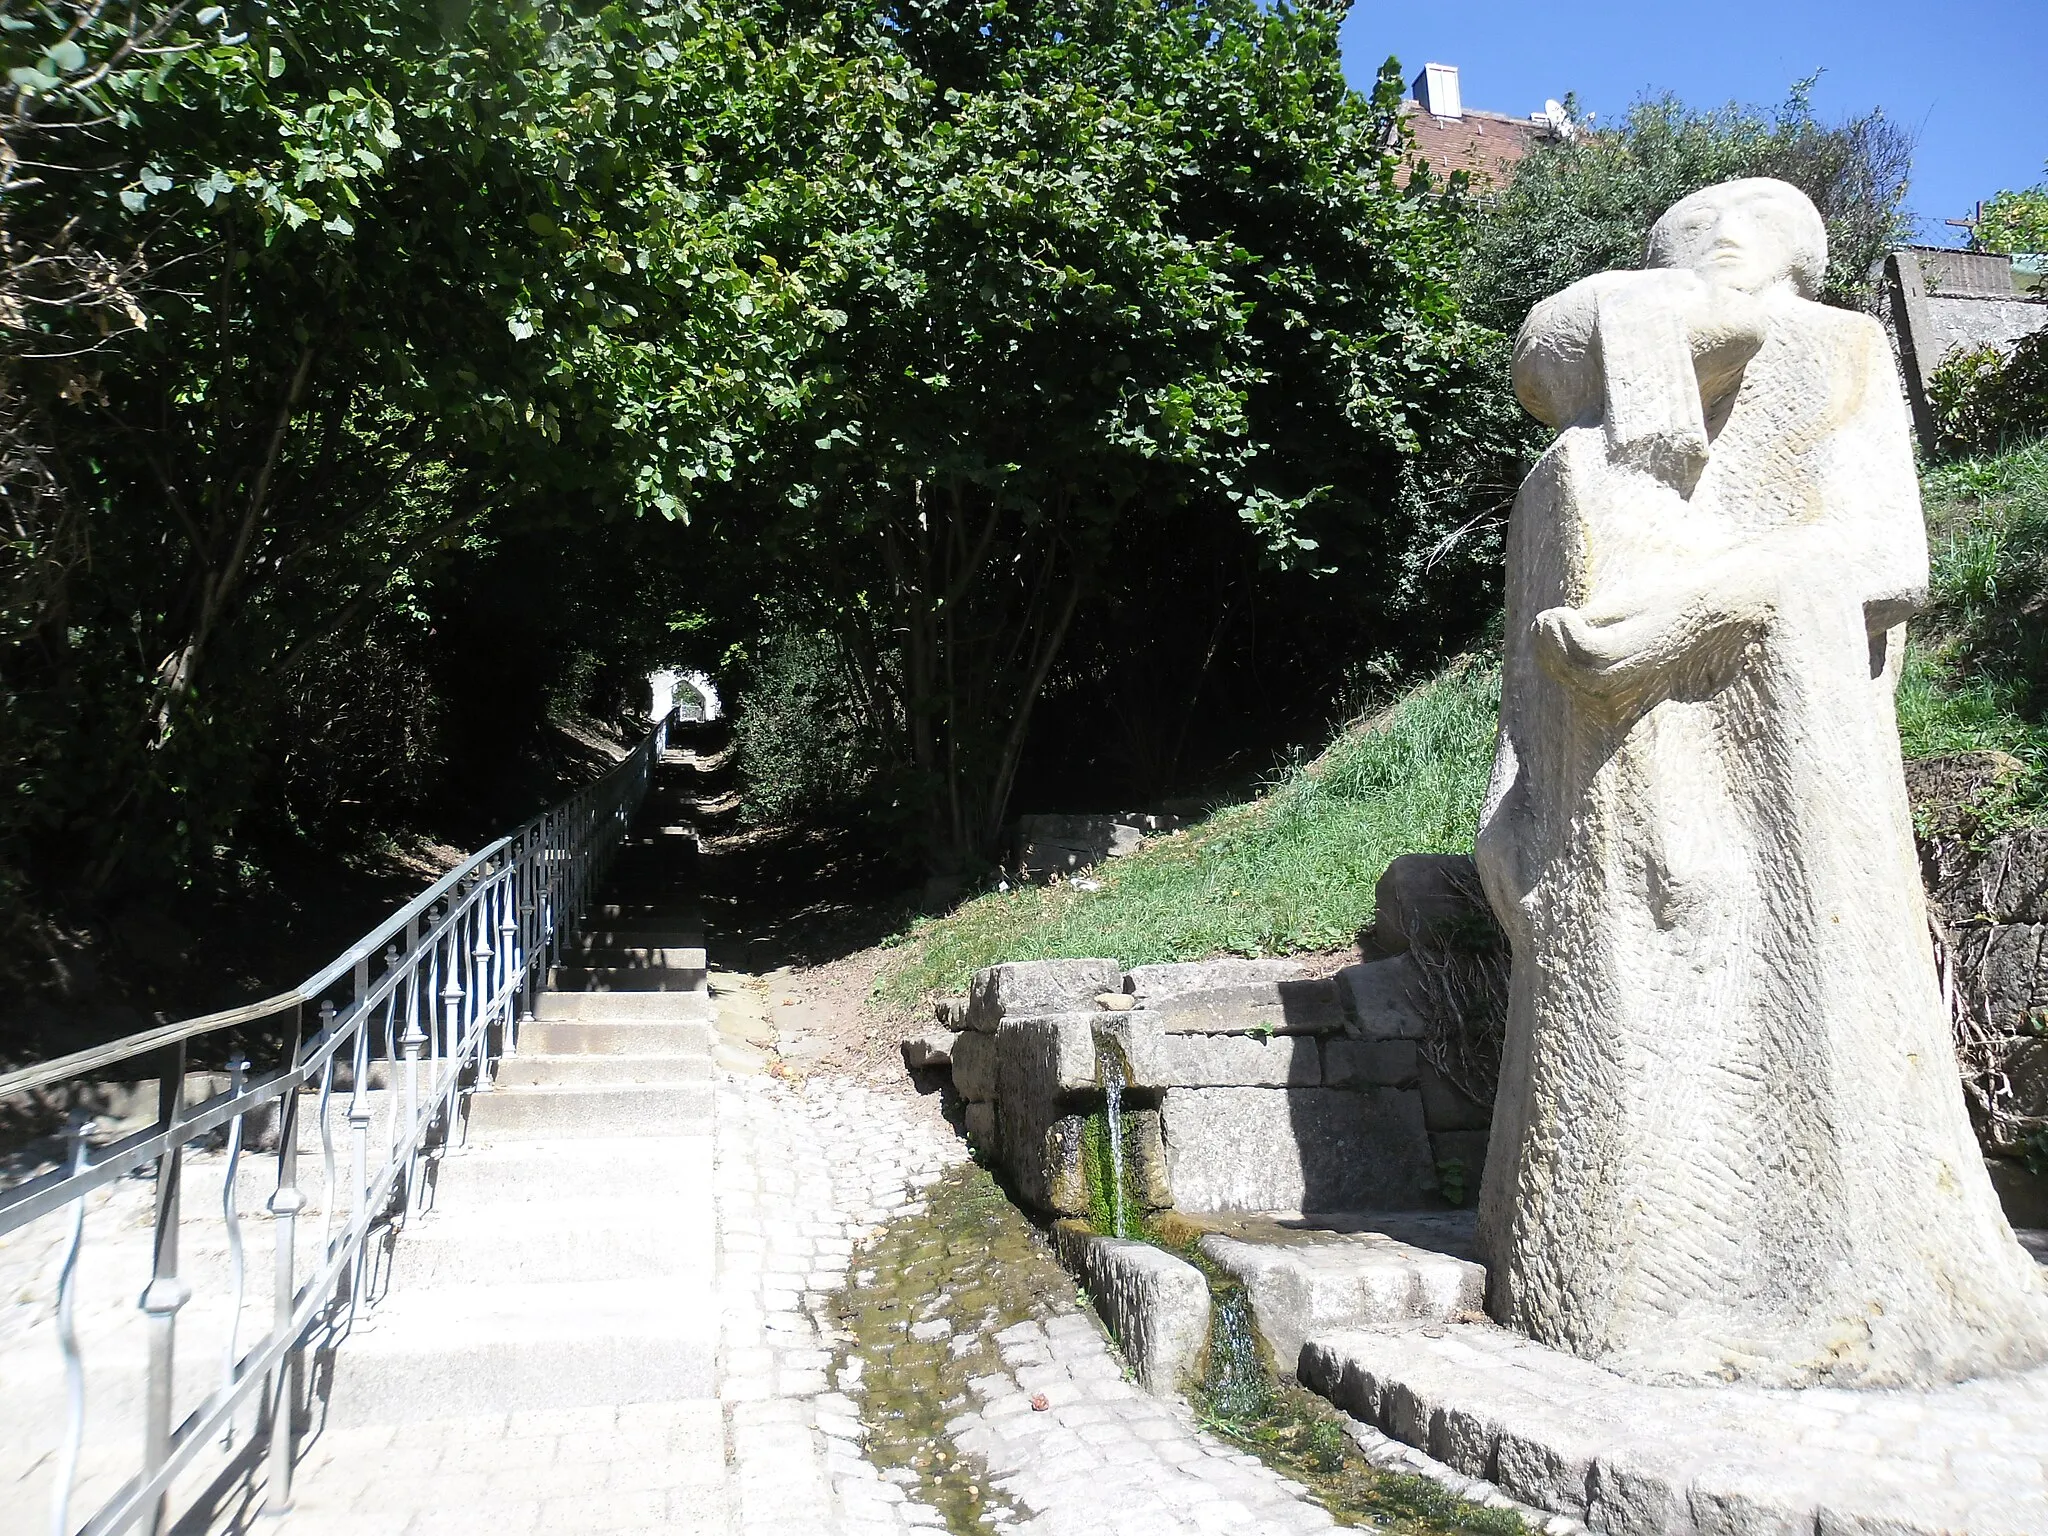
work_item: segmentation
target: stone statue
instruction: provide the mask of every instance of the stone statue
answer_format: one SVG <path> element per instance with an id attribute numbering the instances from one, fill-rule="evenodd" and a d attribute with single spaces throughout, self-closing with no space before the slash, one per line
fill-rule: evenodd
<path id="1" fill-rule="evenodd" d="M 1536 307 L 1517 337 L 1513 373 L 1520 401 L 1560 434 L 1522 486 L 1509 528 L 1503 706 L 1496 766 L 1478 837 L 1479 868 L 1514 953 L 1508 1035 L 1479 1214 L 1494 1315 L 1508 1326 L 1642 1380 L 1879 1386 L 1953 1380 L 2048 1358 L 2048 1288 L 2003 1219 L 1967 1119 L 1925 915 L 1893 709 L 1906 618 L 1923 599 L 1928 563 L 1905 405 L 1887 342 L 1875 320 L 1812 301 L 1827 262 L 1824 224 L 1803 193 L 1776 180 L 1737 180 L 1683 199 L 1651 231 L 1646 270 L 1595 275 Z"/>

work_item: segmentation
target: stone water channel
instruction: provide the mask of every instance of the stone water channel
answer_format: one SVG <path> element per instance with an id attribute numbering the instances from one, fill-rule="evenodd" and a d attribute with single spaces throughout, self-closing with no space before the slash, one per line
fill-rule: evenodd
<path id="1" fill-rule="evenodd" d="M 1344 1416 L 1301 1387 L 1275 1379 L 1258 1343 L 1243 1292 L 1208 1265 L 1215 1302 L 1205 1373 L 1183 1404 L 1143 1394 L 1106 1341 L 1106 1332 L 1047 1242 L 985 1170 L 969 1163 L 948 1171 L 926 1189 L 921 1206 L 887 1224 L 854 1254 L 852 1284 L 841 1296 L 832 1380 L 860 1407 L 868 1459 L 912 1500 L 938 1512 L 954 1536 L 996 1536 L 1009 1531 L 1321 1530 L 1337 1526 L 1433 1536 L 1515 1536 L 1526 1528 L 1514 1514 L 1459 1501 L 1432 1482 L 1375 1468 L 1351 1441 Z M 1157 1500 L 1150 1511 L 1119 1505 L 1124 1490 Z"/>
<path id="2" fill-rule="evenodd" d="M 921 1500 L 941 1511 L 957 1536 L 993 1532 L 1019 1518 L 1015 1505 L 989 1487 L 986 1468 L 954 1448 L 944 1426 L 968 1403 L 971 1381 L 1003 1371 L 997 1337 L 1020 1322 L 1046 1322 L 1073 1307 L 1073 1283 L 985 1171 L 969 1164 L 947 1174 L 927 1190 L 925 1212 L 895 1222 L 856 1258 L 854 1285 L 845 1296 L 841 1320 L 850 1338 L 835 1362 L 836 1383 L 859 1403 L 868 1428 L 867 1453 L 888 1479 L 914 1473 Z"/>

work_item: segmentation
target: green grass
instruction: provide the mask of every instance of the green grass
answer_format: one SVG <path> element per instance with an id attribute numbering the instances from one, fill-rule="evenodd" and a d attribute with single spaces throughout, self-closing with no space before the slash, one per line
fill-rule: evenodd
<path id="1" fill-rule="evenodd" d="M 1489 663 L 1463 661 L 1409 694 L 1383 716 L 1348 727 L 1319 758 L 1291 772 L 1267 794 L 1089 872 L 1103 888 L 1089 892 L 1069 884 L 982 895 L 941 917 L 918 921 L 902 939 L 903 955 L 882 977 L 881 995 L 897 1003 L 964 989 L 975 969 L 1004 960 L 1104 956 L 1135 964 L 1212 956 L 1277 954 L 1347 946 L 1372 916 L 1374 885 L 1390 860 L 1401 852 L 1469 850 L 1491 765 L 1498 703 L 1499 672 Z"/>
<path id="2" fill-rule="evenodd" d="M 1996 456 L 1931 469 L 1922 480 L 1930 530 L 1930 614 L 1913 628 L 1899 698 L 1901 739 L 1909 759 L 1976 750 L 2008 751 L 2036 770 L 2048 764 L 2048 730 L 2041 722 L 2043 684 L 2048 681 L 2048 656 L 2040 611 L 2048 551 L 2048 442 Z"/>

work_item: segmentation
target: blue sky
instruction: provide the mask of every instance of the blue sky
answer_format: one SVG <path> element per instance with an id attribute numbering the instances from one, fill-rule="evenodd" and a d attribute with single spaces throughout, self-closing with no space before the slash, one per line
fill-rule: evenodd
<path id="1" fill-rule="evenodd" d="M 1814 97 L 1817 114 L 1830 121 L 1880 106 L 1915 138 L 1915 169 L 1908 207 L 1920 220 L 1919 239 L 1958 243 L 1965 233 L 1942 224 L 2002 189 L 2040 182 L 2048 155 L 2048 0 L 1774 0 L 1735 0 L 1683 7 L 1664 0 L 1584 0 L 1563 4 L 1475 0 L 1440 3 L 1357 0 L 1343 31 L 1345 68 L 1354 84 L 1365 88 L 1388 53 L 1399 57 L 1409 80 L 1425 61 L 1457 65 L 1466 107 L 1523 115 L 1571 91 L 1604 121 L 1618 117 L 1639 95 L 1669 90 L 1698 108 L 1736 100 L 1767 104 L 1782 101 L 1791 82 L 1825 67 Z"/>

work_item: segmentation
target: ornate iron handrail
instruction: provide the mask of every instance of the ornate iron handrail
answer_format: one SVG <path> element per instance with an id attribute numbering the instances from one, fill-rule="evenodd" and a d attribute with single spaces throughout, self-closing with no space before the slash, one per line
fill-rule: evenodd
<path id="1" fill-rule="evenodd" d="M 74 1536 L 69 1507 L 88 1406 L 73 1311 L 88 1194 L 154 1161 L 157 1180 L 150 1280 L 140 1300 L 148 1334 L 143 1443 L 137 1472 L 77 1530 L 77 1536 L 113 1536 L 140 1522 L 154 1536 L 167 1529 L 171 1483 L 232 1425 L 236 1409 L 261 1387 L 259 1436 L 268 1434 L 265 1509 L 280 1513 L 290 1504 L 296 1402 L 309 1332 L 364 1297 L 372 1232 L 417 1208 L 426 1160 L 444 1143 L 469 1092 L 490 1089 L 494 1061 L 513 1050 L 569 916 L 580 911 L 644 797 L 667 740 L 667 718 L 602 779 L 477 852 L 299 987 L 255 1003 L 165 1026 L 0 1077 L 0 1099 L 146 1058 L 164 1057 L 156 1122 L 104 1146 L 91 1146 L 86 1123 L 74 1116 L 64 1165 L 0 1193 L 0 1236 L 61 1212 L 71 1220 L 58 1292 L 58 1340 L 66 1371 L 66 1399 L 49 1520 L 51 1536 Z M 231 1259 L 232 1314 L 219 1386 L 173 1424 L 177 1314 L 193 1294 L 178 1265 L 184 1148 L 225 1126 L 229 1151 L 221 1211 Z M 235 1210 L 235 1170 L 250 1148 L 250 1115 L 269 1110 L 276 1142 L 277 1188 L 267 1203 L 276 1237 L 272 1327 L 238 1357 L 234 1353 L 245 1275 L 241 1224 Z M 229 1087 L 195 1104 L 185 1102 L 188 1043 L 197 1037 L 291 1013 L 288 1060 L 252 1076 L 247 1060 L 232 1063 Z M 295 1218 L 307 1204 L 298 1175 L 300 1098 L 314 1093 L 324 1179 L 322 1244 L 302 1277 Z M 338 1177 L 330 1106 L 346 1095 L 350 1169 Z M 375 1060 L 388 1074 L 380 1137 L 370 1081 Z M 310 1008 L 319 1022 L 309 1037 L 303 1025 Z M 345 1200 L 347 1221 L 336 1230 L 337 1205 Z"/>

